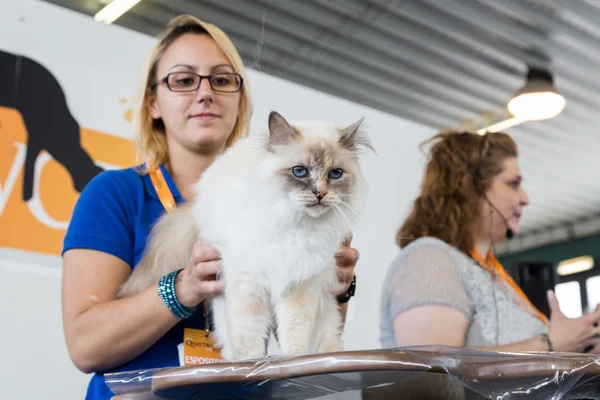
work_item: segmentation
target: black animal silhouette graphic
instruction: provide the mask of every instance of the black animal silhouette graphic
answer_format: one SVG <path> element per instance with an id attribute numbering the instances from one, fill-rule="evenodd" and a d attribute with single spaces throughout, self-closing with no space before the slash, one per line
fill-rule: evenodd
<path id="1" fill-rule="evenodd" d="M 49 70 L 40 64 L 28 58 L 6 52 L 0 50 L 0 106 L 16 109 L 21 113 L 28 135 L 22 196 L 24 201 L 31 199 L 33 192 L 35 162 L 41 150 L 46 150 L 54 159 L 65 167 L 71 176 L 74 188 L 80 193 L 88 182 L 103 169 L 97 166 L 86 151 L 81 147 L 79 126 L 69 110 L 64 93 L 59 83 Z"/>

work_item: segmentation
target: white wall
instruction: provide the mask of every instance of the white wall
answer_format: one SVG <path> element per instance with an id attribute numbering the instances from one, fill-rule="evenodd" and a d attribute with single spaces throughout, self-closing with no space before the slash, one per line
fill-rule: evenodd
<path id="1" fill-rule="evenodd" d="M 379 156 L 365 157 L 364 171 L 370 187 L 363 223 L 358 228 L 353 244 L 362 253 L 357 269 L 358 280 L 357 295 L 351 302 L 346 331 L 347 349 L 378 348 L 380 288 L 385 270 L 397 251 L 394 244 L 395 232 L 418 188 L 423 161 L 417 144 L 434 133 L 431 129 L 251 70 L 249 74 L 255 98 L 255 115 L 252 126 L 263 128 L 270 110 L 275 109 L 291 119 L 326 119 L 344 126 L 363 116 Z M 139 70 L 154 39 L 116 26 L 100 25 L 91 18 L 42 2 L 29 0 L 0 3 L 0 49 L 17 52 L 38 60 L 57 76 L 66 93 L 70 108 L 81 125 L 118 136 L 130 137 L 131 127 L 121 116 L 124 108 L 115 99 L 132 97 L 137 86 Z M 62 331 L 60 305 L 60 258 L 0 248 L 0 317 L 3 325 L 0 331 L 0 379 L 4 398 L 35 399 L 40 398 L 83 399 L 88 378 L 73 367 L 67 354 Z M 0 229 L 17 230 L 19 226 L 14 224 Z M 0 176 L 0 189 L 5 183 L 6 176 Z M 34 379 L 25 379 L 25 373 Z"/>

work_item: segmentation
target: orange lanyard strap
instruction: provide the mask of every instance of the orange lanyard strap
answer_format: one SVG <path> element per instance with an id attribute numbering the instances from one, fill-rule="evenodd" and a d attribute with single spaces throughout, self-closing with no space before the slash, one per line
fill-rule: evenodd
<path id="1" fill-rule="evenodd" d="M 490 273 L 494 272 L 501 279 L 518 295 L 523 303 L 529 307 L 531 311 L 533 311 L 540 320 L 546 324 L 548 323 L 548 318 L 533 305 L 525 294 L 512 278 L 503 267 L 493 254 L 489 253 L 488 254 L 485 260 L 484 260 L 476 249 L 471 250 L 471 256 L 485 269 Z"/>
<path id="2" fill-rule="evenodd" d="M 154 186 L 154 188 L 163 206 L 168 213 L 177 205 L 162 172 L 159 166 L 154 171 L 150 171 L 149 174 L 151 180 Z"/>
<path id="3" fill-rule="evenodd" d="M 168 213 L 177 206 L 173 196 L 171 191 L 165 179 L 161 169 L 158 166 L 154 171 L 150 171 L 149 175 L 152 182 L 155 190 L 163 206 Z M 205 312 L 204 310 L 205 320 L 205 327 L 207 337 L 210 330 L 212 317 L 208 316 L 212 314 L 210 310 L 205 305 Z"/>

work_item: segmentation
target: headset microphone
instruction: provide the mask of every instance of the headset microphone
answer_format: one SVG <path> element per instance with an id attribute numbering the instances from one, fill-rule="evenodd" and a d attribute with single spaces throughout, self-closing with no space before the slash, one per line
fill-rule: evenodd
<path id="1" fill-rule="evenodd" d="M 509 227 L 508 226 L 506 233 L 506 238 L 508 239 L 512 239 L 514 237 L 514 233 L 512 229 Z"/>
<path id="2" fill-rule="evenodd" d="M 506 227 L 506 238 L 511 240 L 514 236 L 514 231 L 510 227 L 507 219 L 499 209 L 490 201 L 485 193 L 482 189 L 480 185 L 481 177 L 480 173 L 481 163 L 483 159 L 483 146 L 484 140 L 488 135 L 488 131 L 480 142 L 479 157 L 479 165 L 471 169 L 471 173 L 473 184 L 475 188 L 484 198 L 487 202 L 500 216 L 504 223 Z"/>
<path id="3" fill-rule="evenodd" d="M 506 230 L 506 238 L 511 240 L 514 236 L 514 232 L 510 227 L 506 218 L 494 204 L 484 195 L 484 197 L 490 206 L 499 214 L 505 225 L 507 229 Z"/>

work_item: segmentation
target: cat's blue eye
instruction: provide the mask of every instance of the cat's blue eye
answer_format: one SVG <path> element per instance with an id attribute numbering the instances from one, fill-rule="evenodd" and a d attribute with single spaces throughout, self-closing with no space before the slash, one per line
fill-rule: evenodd
<path id="1" fill-rule="evenodd" d="M 338 179 L 342 177 L 343 173 L 342 169 L 338 168 L 336 169 L 332 169 L 328 174 L 330 179 Z"/>
<path id="2" fill-rule="evenodd" d="M 308 175 L 308 171 L 307 168 L 300 166 L 296 166 L 292 168 L 292 172 L 294 175 L 295 176 L 299 178 L 303 178 L 307 176 Z"/>

